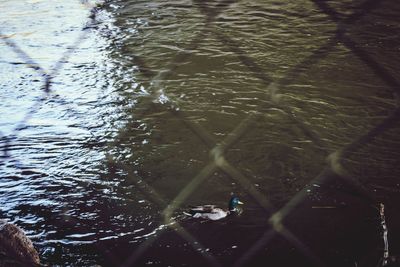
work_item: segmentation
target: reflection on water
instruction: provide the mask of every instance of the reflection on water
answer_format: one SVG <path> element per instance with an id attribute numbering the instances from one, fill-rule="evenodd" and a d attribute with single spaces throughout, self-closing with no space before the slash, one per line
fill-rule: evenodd
<path id="1" fill-rule="evenodd" d="M 289 229 L 316 254 L 333 266 L 373 263 L 380 257 L 376 213 L 371 204 L 338 181 L 322 184 L 311 181 L 325 168 L 327 155 L 359 138 L 384 120 L 397 106 L 396 93 L 391 83 L 382 78 L 380 69 L 372 68 L 342 43 L 335 40 L 336 24 L 310 1 L 276 2 L 243 1 L 229 4 L 219 4 L 197 1 L 112 1 L 100 9 L 94 22 L 90 23 L 90 5 L 76 1 L 1 1 L 0 83 L 1 87 L 0 119 L 1 147 L 9 143 L 9 157 L 0 158 L 0 215 L 24 228 L 40 249 L 44 263 L 68 265 L 91 265 L 97 263 L 113 266 L 139 261 L 142 265 L 205 266 L 214 263 L 214 258 L 223 265 L 231 265 L 270 230 L 268 219 L 272 211 L 266 211 L 240 183 L 221 170 L 212 172 L 174 213 L 174 217 L 195 240 L 184 240 L 175 233 L 173 223 L 164 221 L 162 212 L 190 181 L 199 174 L 212 158 L 211 148 L 229 138 L 231 132 L 251 114 L 257 114 L 243 135 L 225 154 L 225 159 L 234 166 L 278 209 L 305 187 L 308 197 L 285 221 Z M 347 155 L 345 165 L 351 175 L 360 180 L 379 202 L 394 203 L 400 190 L 398 179 L 399 148 L 398 127 L 391 127 L 357 151 Z M 347 35 L 364 51 L 385 68 L 387 80 L 398 72 L 397 63 L 399 27 L 395 20 L 399 7 L 386 2 L 348 28 Z M 204 223 L 184 219 L 180 214 L 186 205 L 214 203 L 223 206 L 232 191 L 246 201 L 244 214 L 221 222 Z M 262 262 L 310 266 L 308 259 L 284 239 L 276 237 L 253 256 L 250 267 Z M 7 46 L 5 40 L 11 40 L 47 71 L 57 68 L 49 95 L 43 94 L 44 74 L 24 64 L 26 59 Z M 341 16 L 359 10 L 353 5 L 339 1 L 330 2 Z M 271 82 L 281 85 L 278 92 L 279 106 L 270 98 Z M 392 247 L 399 249 L 398 233 L 393 229 Z M 397 206 L 388 204 L 388 214 L 395 223 L 399 218 L 390 213 Z M 34 111 L 25 124 L 19 125 L 29 111 Z M 193 130 L 193 125 L 199 125 L 206 133 L 199 134 L 199 129 Z M 330 235 L 333 229 L 340 233 L 339 237 Z M 64 53 L 72 53 L 67 60 L 63 59 Z M 178 250 L 182 258 L 174 257 Z M 144 254 L 136 254 L 144 248 Z"/>

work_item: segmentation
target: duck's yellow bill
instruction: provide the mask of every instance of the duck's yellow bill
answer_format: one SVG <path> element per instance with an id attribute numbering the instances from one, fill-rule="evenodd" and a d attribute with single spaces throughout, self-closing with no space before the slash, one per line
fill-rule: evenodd
<path id="1" fill-rule="evenodd" d="M 245 204 L 243 202 L 239 201 L 238 200 L 238 204 Z"/>

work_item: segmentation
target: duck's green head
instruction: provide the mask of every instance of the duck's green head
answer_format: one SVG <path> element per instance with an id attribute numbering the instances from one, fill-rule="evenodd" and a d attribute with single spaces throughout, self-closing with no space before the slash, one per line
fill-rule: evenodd
<path id="1" fill-rule="evenodd" d="M 243 204 L 239 199 L 238 197 L 234 196 L 230 199 L 229 204 L 229 210 L 231 211 L 235 211 L 237 206 L 237 205 L 242 204 Z"/>

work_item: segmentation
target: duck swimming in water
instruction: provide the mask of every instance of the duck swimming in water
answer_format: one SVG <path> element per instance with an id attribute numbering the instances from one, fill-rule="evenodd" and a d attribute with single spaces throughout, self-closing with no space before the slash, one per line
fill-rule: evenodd
<path id="1" fill-rule="evenodd" d="M 219 220 L 224 218 L 228 216 L 229 214 L 236 213 L 239 211 L 237 207 L 239 204 L 243 204 L 239 199 L 238 197 L 234 196 L 230 199 L 228 206 L 228 210 L 217 207 L 214 205 L 205 205 L 193 207 L 187 212 L 184 212 L 185 215 L 190 216 L 194 218 L 198 218 L 212 220 Z"/>

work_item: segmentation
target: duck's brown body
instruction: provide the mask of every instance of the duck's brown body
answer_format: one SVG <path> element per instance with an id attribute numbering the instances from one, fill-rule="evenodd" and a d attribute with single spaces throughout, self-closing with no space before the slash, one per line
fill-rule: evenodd
<path id="1" fill-rule="evenodd" d="M 189 214 L 194 218 L 199 218 L 213 220 L 219 220 L 228 216 L 230 212 L 231 211 L 225 210 L 224 210 L 213 205 L 206 205 L 202 206 L 199 206 L 191 208 Z"/>
<path id="2" fill-rule="evenodd" d="M 209 220 L 213 220 L 213 221 L 222 219 L 226 217 L 232 213 L 234 213 L 238 211 L 237 206 L 238 204 L 242 204 L 244 203 L 240 202 L 238 197 L 232 196 L 228 204 L 228 209 L 223 209 L 218 207 L 214 205 L 203 205 L 190 208 L 189 212 L 184 212 L 185 215 L 190 216 L 194 218 L 199 218 Z"/>

